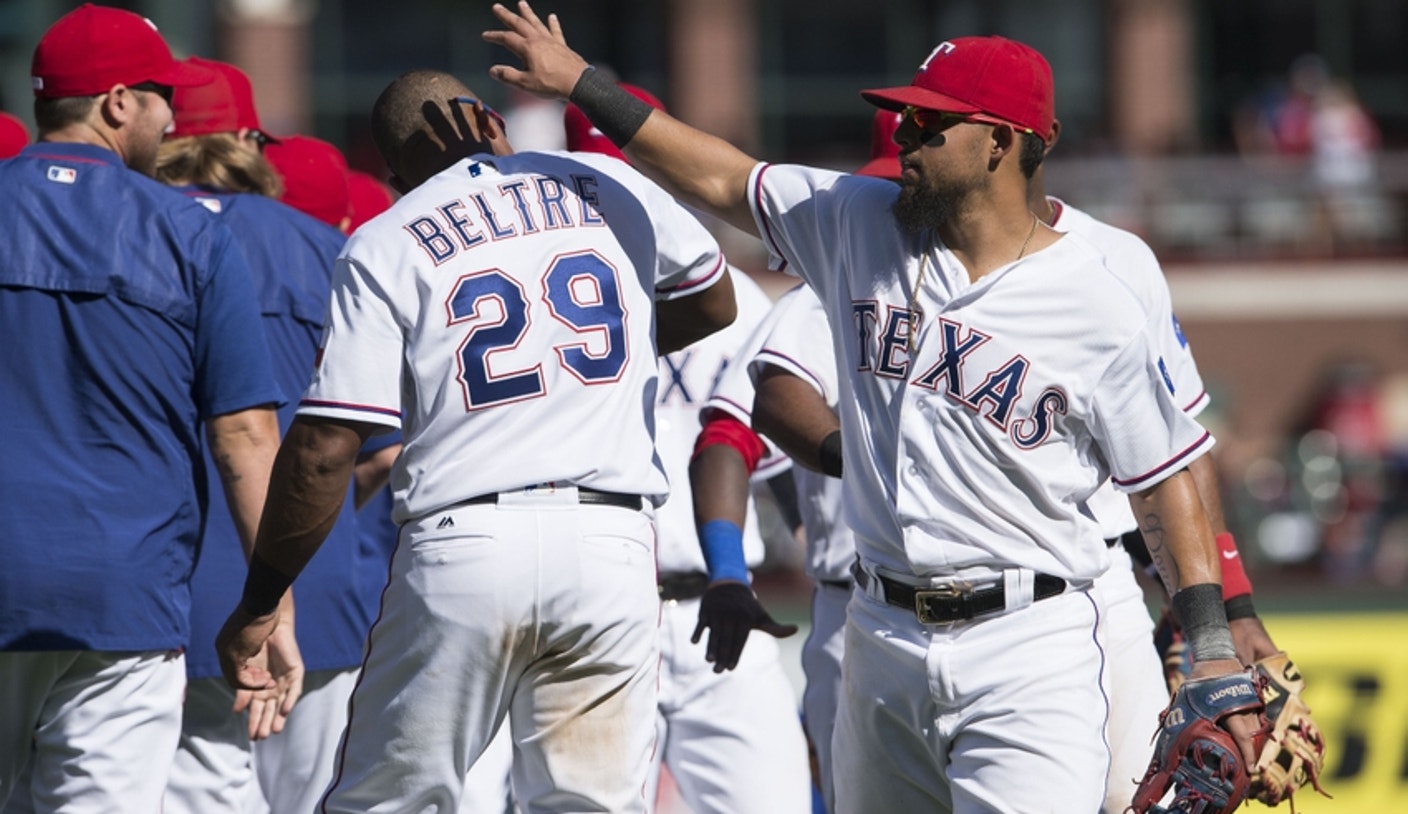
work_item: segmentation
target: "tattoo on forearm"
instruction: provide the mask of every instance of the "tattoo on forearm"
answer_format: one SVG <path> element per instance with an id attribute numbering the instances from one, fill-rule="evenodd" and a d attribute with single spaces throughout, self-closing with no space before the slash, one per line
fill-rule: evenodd
<path id="1" fill-rule="evenodd" d="M 1151 558 L 1170 596 L 1177 592 L 1179 581 L 1179 573 L 1177 565 L 1166 546 L 1167 533 L 1161 518 L 1157 513 L 1148 513 L 1144 517 L 1140 525 Z"/>
<path id="2" fill-rule="evenodd" d="M 234 469 L 232 458 L 228 453 L 213 455 L 217 470 L 221 473 L 224 482 L 228 484 L 233 484 L 239 482 L 243 476 Z"/>

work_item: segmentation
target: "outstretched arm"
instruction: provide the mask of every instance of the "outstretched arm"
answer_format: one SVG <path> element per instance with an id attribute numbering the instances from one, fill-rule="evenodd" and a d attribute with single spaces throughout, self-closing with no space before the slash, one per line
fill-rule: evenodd
<path id="1" fill-rule="evenodd" d="M 240 606 L 235 609 L 218 635 L 216 643 L 225 677 L 235 689 L 269 690 L 275 684 L 267 669 L 269 638 L 281 624 L 281 609 L 290 585 L 322 543 L 338 518 L 362 443 L 375 426 L 300 416 L 293 421 L 276 457 Z"/>
<path id="2" fill-rule="evenodd" d="M 1223 608 L 1218 548 L 1192 476 L 1183 470 L 1142 492 L 1130 496 L 1130 501 L 1151 555 L 1168 592 L 1194 658 L 1190 680 L 1218 677 L 1241 671 Z M 1252 739 L 1257 723 L 1255 713 L 1240 713 L 1227 716 L 1225 726 L 1237 742 L 1247 765 L 1253 765 L 1258 757 Z"/>
<path id="3" fill-rule="evenodd" d="M 782 368 L 768 364 L 759 373 L 752 415 L 753 428 L 769 438 L 796 463 L 818 472 L 836 477 L 841 477 L 840 432 L 840 419 L 818 390 L 800 377 Z"/>
<path id="4" fill-rule="evenodd" d="M 707 629 L 706 658 L 718 673 L 736 667 L 752 629 L 758 629 L 780 638 L 795 634 L 797 626 L 777 623 L 765 610 L 750 587 L 742 537 L 750 491 L 750 476 L 763 452 L 763 443 L 744 424 L 716 409 L 708 414 L 689 468 L 696 527 L 711 581 L 701 601 L 699 619 L 691 641 L 698 644 Z"/>
<path id="5" fill-rule="evenodd" d="M 505 28 L 483 32 L 484 40 L 510 50 L 522 63 L 522 68 L 498 64 L 490 68 L 491 77 L 540 96 L 569 100 L 580 107 L 591 121 L 627 153 L 633 163 L 681 200 L 713 215 L 750 234 L 759 235 L 748 204 L 747 182 L 756 160 L 724 140 L 691 127 L 631 96 L 600 74 L 567 45 L 557 14 L 550 14 L 544 23 L 527 2 L 519 2 L 516 12 L 496 3 L 492 9 Z"/>

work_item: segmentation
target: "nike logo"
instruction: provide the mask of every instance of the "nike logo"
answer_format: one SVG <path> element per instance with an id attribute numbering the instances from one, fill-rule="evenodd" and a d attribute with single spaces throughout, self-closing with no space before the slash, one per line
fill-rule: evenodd
<path id="1" fill-rule="evenodd" d="M 1234 551 L 1228 552 L 1226 551 L 1221 552 L 1223 558 L 1227 560 L 1232 560 L 1238 558 L 1238 552 Z"/>

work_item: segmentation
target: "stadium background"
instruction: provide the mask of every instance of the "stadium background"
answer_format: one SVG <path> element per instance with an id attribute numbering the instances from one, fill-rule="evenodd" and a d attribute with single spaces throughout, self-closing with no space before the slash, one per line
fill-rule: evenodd
<path id="1" fill-rule="evenodd" d="M 1380 0 L 900 0 L 865 3 L 837 0 L 543 0 L 538 11 L 560 11 L 573 47 L 663 98 L 674 114 L 770 159 L 850 169 L 866 160 L 870 111 L 857 89 L 906 82 L 936 42 L 966 34 L 1002 34 L 1038 47 L 1053 64 L 1062 137 L 1047 166 L 1050 192 L 1145 237 L 1163 258 L 1177 312 L 1215 399 L 1206 416 L 1217 437 L 1230 523 L 1243 547 L 1269 629 L 1300 663 L 1309 684 L 1307 696 L 1330 742 L 1326 781 L 1334 801 L 1302 797 L 1297 810 L 1312 814 L 1408 812 L 1408 193 L 1408 1 Z M 493 18 L 480 0 L 152 0 L 109 3 L 151 16 L 179 52 L 232 60 L 251 75 L 266 126 L 275 133 L 307 132 L 340 145 L 355 168 L 382 173 L 366 131 L 372 100 L 393 76 L 414 66 L 453 70 L 503 112 L 554 114 L 486 79 L 487 65 L 507 58 L 479 39 Z M 0 107 L 32 123 L 28 70 L 33 45 L 46 26 L 78 3 L 49 0 L 0 0 Z M 784 616 L 803 617 L 807 592 L 793 541 L 779 531 L 759 587 Z M 777 293 L 791 283 L 768 272 L 757 241 L 718 227 L 732 260 Z"/>

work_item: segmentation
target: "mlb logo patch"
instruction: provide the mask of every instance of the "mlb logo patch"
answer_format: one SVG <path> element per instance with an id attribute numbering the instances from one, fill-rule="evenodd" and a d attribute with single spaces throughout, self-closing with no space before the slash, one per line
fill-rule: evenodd
<path id="1" fill-rule="evenodd" d="M 220 200 L 212 198 L 195 198 L 198 202 L 210 211 L 217 214 L 221 213 L 223 209 L 222 203 Z"/>
<path id="2" fill-rule="evenodd" d="M 75 184 L 77 176 L 77 171 L 73 168 L 57 166 L 50 166 L 47 170 L 47 179 L 52 182 L 67 184 Z"/>

